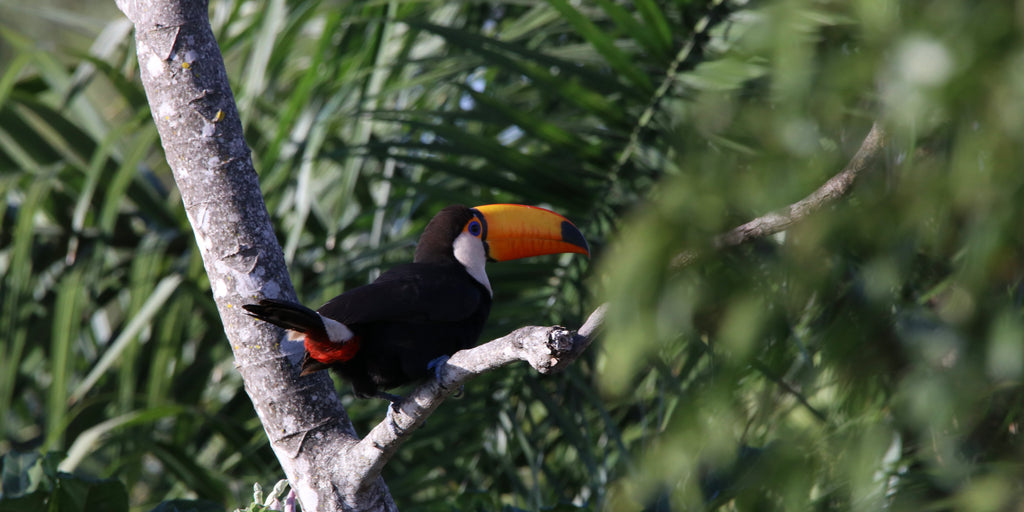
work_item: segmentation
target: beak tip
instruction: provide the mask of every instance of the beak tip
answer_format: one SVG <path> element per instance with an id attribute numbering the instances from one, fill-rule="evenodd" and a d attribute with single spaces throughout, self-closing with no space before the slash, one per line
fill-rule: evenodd
<path id="1" fill-rule="evenodd" d="M 588 243 L 580 231 L 573 224 L 568 221 L 562 221 L 561 226 L 561 236 L 563 241 L 573 245 L 582 249 L 581 254 L 585 254 L 589 259 L 590 255 L 590 251 Z"/>

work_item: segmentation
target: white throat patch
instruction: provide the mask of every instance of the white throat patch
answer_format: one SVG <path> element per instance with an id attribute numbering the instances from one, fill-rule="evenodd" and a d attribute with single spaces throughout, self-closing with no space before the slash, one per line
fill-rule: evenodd
<path id="1" fill-rule="evenodd" d="M 485 270 L 486 254 L 482 240 L 467 233 L 462 233 L 454 240 L 454 254 L 456 258 L 466 269 L 469 274 L 486 288 L 491 296 L 494 295 Z"/>

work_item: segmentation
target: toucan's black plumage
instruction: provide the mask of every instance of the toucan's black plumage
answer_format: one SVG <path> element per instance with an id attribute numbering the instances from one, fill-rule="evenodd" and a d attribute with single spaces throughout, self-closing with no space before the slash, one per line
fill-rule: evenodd
<path id="1" fill-rule="evenodd" d="M 397 266 L 385 272 L 373 283 L 350 290 L 332 299 L 315 311 L 298 304 L 271 299 L 243 306 L 252 316 L 297 333 L 305 342 L 306 352 L 302 375 L 330 368 L 352 383 L 358 397 L 385 396 L 382 391 L 423 379 L 430 375 L 430 362 L 476 344 L 491 309 L 491 289 L 484 268 L 486 259 L 501 260 L 561 252 L 589 253 L 584 238 L 571 223 L 555 213 L 542 209 L 517 205 L 487 205 L 474 208 L 455 206 L 445 208 L 429 222 L 417 246 L 414 262 Z"/>

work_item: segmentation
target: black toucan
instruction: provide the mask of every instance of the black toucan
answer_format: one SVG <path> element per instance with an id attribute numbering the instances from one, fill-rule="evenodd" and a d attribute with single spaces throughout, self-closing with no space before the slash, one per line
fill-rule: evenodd
<path id="1" fill-rule="evenodd" d="M 355 395 L 361 398 L 376 396 L 393 400 L 397 398 L 382 391 L 427 378 L 438 362 L 458 351 L 475 345 L 490 311 L 493 292 L 484 268 L 486 260 L 501 261 L 554 253 L 579 253 L 589 255 L 588 245 L 580 231 L 563 216 L 542 208 L 510 204 L 494 204 L 471 208 L 459 205 L 444 208 L 428 223 L 417 245 L 413 263 L 399 265 L 383 273 L 372 283 L 348 291 L 330 300 L 316 311 L 295 303 L 269 299 L 243 306 L 250 315 L 289 330 L 292 339 L 303 339 L 306 351 L 302 366 L 302 375 L 330 368 L 352 383 Z"/>

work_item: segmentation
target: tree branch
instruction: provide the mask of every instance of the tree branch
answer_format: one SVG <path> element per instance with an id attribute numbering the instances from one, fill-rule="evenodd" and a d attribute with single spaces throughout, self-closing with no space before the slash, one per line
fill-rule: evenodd
<path id="1" fill-rule="evenodd" d="M 788 206 L 761 216 L 717 236 L 712 241 L 713 249 L 718 250 L 735 246 L 782 231 L 826 206 L 849 194 L 859 177 L 877 161 L 889 143 L 885 130 L 879 123 L 875 122 L 856 153 L 843 169 L 806 197 Z M 699 254 L 695 251 L 685 251 L 674 258 L 670 264 L 671 268 L 680 268 L 693 262 Z"/>
<path id="2" fill-rule="evenodd" d="M 888 143 L 884 129 L 876 121 L 866 136 L 861 146 L 847 165 L 815 191 L 803 199 L 784 208 L 759 217 L 718 236 L 714 240 L 714 247 L 718 249 L 738 245 L 754 239 L 780 232 L 829 204 L 848 194 L 859 176 L 876 161 Z"/>
<path id="3" fill-rule="evenodd" d="M 472 378 L 516 361 L 526 361 L 541 374 L 549 374 L 563 369 L 577 359 L 592 342 L 603 323 L 606 308 L 603 304 L 595 310 L 581 328 L 575 332 L 559 326 L 546 327 L 532 326 L 522 327 L 505 336 L 473 348 L 457 352 L 439 369 L 440 379 L 430 379 L 414 390 L 402 403 L 398 411 L 394 411 L 353 447 L 346 458 L 360 463 L 356 473 L 367 479 L 376 478 L 385 464 L 410 435 L 419 428 L 443 401 Z"/>

